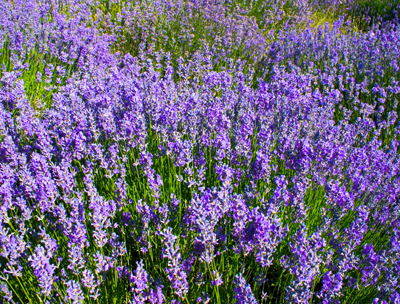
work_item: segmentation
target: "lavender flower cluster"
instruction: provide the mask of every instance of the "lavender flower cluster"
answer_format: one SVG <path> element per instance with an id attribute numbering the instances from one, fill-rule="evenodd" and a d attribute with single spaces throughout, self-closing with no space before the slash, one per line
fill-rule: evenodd
<path id="1" fill-rule="evenodd" d="M 398 24 L 373 25 L 365 32 L 354 32 L 343 16 L 332 25 L 298 31 L 296 26 L 309 18 L 318 7 L 338 6 L 337 2 L 291 1 L 214 2 L 210 1 L 160 1 L 0 0 L 0 249 L 0 303 L 256 303 L 400 303 L 400 127 L 398 115 L 400 111 L 400 29 Z M 281 20 L 286 21 L 282 30 L 270 31 L 270 26 Z M 287 12 L 295 14 L 292 19 L 284 19 Z M 264 12 L 256 16 L 255 9 Z"/>

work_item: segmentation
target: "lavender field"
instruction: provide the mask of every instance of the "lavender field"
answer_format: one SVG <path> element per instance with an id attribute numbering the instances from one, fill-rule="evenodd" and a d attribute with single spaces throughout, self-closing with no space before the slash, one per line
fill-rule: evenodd
<path id="1" fill-rule="evenodd" d="M 201 303 L 217 304 L 242 303 L 400 304 L 400 42 L 399 1 L 391 0 L 4 0 L 0 4 L 0 303 L 40 304 Z"/>

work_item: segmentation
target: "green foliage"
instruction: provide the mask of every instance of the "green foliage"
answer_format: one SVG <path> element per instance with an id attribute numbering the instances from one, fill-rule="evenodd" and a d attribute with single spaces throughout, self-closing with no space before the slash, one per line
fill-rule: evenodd
<path id="1" fill-rule="evenodd" d="M 47 53 L 40 52 L 38 44 L 33 48 L 20 51 L 11 50 L 7 36 L 0 51 L 0 79 L 7 73 L 14 72 L 24 83 L 25 93 L 31 104 L 35 110 L 51 107 L 54 94 L 57 92 L 60 86 L 65 85 L 66 81 L 76 69 L 76 62 L 73 64 L 64 63 L 59 59 Z M 47 75 L 46 71 L 51 73 Z"/>
<path id="2" fill-rule="evenodd" d="M 358 30 L 365 31 L 369 29 L 373 24 L 380 24 L 384 23 L 388 21 L 393 21 L 398 20 L 399 16 L 398 13 L 400 9 L 400 3 L 396 0 L 356 0 L 353 5 L 349 12 L 349 16 L 354 20 L 354 27 Z"/>

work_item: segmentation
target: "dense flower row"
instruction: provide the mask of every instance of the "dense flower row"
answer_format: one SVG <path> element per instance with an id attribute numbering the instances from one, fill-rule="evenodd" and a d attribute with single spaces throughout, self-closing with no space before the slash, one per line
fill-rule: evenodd
<path id="1" fill-rule="evenodd" d="M 342 20 L 318 30 L 292 31 L 266 35 L 245 9 L 228 7 L 222 15 L 223 3 L 175 2 L 150 3 L 54 1 L 47 2 L 0 1 L 0 35 L 2 67 L 0 89 L 0 300 L 12 303 L 306 303 L 362 303 L 399 303 L 400 236 L 399 213 L 400 188 L 399 127 L 400 34 L 395 25 L 356 34 L 346 31 Z M 163 50 L 156 51 L 157 39 L 172 37 L 158 32 L 163 19 L 168 25 L 183 22 L 181 34 L 196 49 L 184 58 Z M 188 30 L 195 20 L 210 24 L 213 45 L 198 49 Z M 138 40 L 136 54 L 113 52 L 117 46 L 126 47 L 126 38 Z M 244 49 L 251 60 L 236 59 L 235 51 Z"/>

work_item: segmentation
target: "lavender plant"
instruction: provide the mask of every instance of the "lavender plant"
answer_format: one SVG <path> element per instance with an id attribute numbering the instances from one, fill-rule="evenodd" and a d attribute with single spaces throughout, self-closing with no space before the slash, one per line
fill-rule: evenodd
<path id="1" fill-rule="evenodd" d="M 321 6 L 337 9 L 338 3 L 288 2 L 96 1 L 47 1 L 1 0 L 0 37 L 2 70 L 0 78 L 0 301 L 7 303 L 379 303 L 399 302 L 399 204 L 400 198 L 399 119 L 399 30 L 397 24 L 374 25 L 365 32 L 354 32 L 342 17 L 334 25 L 298 31 Z M 273 33 L 273 20 L 283 20 Z"/>

